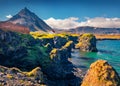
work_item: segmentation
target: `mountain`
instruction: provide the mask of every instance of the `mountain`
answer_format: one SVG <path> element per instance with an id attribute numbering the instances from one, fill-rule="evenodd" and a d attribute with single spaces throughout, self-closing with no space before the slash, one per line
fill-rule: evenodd
<path id="1" fill-rule="evenodd" d="M 55 31 L 49 26 L 41 19 L 35 14 L 29 10 L 25 7 L 24 9 L 23 9 L 17 14 L 7 21 L 7 22 L 11 22 L 11 23 L 24 26 L 29 28 L 31 32 L 32 31 L 42 31 L 46 32 L 51 31 Z"/>
<path id="2" fill-rule="evenodd" d="M 76 33 L 87 33 L 100 34 L 120 34 L 120 28 L 107 28 L 93 27 L 87 26 L 84 26 L 80 27 L 74 28 L 67 30 L 67 32 Z"/>
<path id="3" fill-rule="evenodd" d="M 26 34 L 29 34 L 30 31 L 29 28 L 19 25 L 13 24 L 9 22 L 0 22 L 0 29 L 6 31 L 11 31 L 18 32 Z"/>

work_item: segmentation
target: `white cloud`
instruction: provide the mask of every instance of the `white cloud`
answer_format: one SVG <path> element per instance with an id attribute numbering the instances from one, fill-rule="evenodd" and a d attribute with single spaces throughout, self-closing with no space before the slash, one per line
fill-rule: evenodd
<path id="1" fill-rule="evenodd" d="M 11 16 L 10 14 L 5 17 L 9 19 L 12 18 L 12 14 Z"/>
<path id="2" fill-rule="evenodd" d="M 85 26 L 99 27 L 106 28 L 120 28 L 120 18 L 114 17 L 116 18 L 109 18 L 101 17 L 97 17 L 93 18 L 85 17 L 86 21 L 84 21 L 78 22 L 79 18 L 75 17 L 69 17 L 71 18 L 61 19 L 50 18 L 46 20 L 44 20 L 44 21 L 53 28 L 63 29 L 76 28 L 74 27 Z"/>
<path id="3" fill-rule="evenodd" d="M 107 18 L 101 17 L 98 17 L 94 18 L 90 18 L 88 19 L 84 22 L 79 22 L 81 23 L 80 26 L 90 26 L 97 27 L 110 28 L 120 28 L 120 18 Z"/>
<path id="4" fill-rule="evenodd" d="M 57 19 L 50 17 L 52 18 L 50 18 L 46 20 L 44 20 L 45 22 L 53 28 L 64 29 L 74 28 L 78 26 L 79 26 L 79 22 L 76 21 L 80 19 L 76 17 L 72 17 L 64 19 Z"/>

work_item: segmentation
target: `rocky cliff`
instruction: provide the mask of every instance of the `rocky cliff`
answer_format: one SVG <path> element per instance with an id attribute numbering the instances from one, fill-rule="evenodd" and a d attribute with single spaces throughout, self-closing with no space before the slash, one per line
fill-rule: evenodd
<path id="1" fill-rule="evenodd" d="M 81 51 L 85 51 L 90 52 L 88 51 L 93 52 L 97 52 L 96 43 L 96 39 L 94 35 L 89 33 L 84 33 L 86 34 L 83 34 L 80 36 L 78 41 L 80 41 L 76 44 L 76 48 L 80 49 Z"/>
<path id="2" fill-rule="evenodd" d="M 58 81 L 60 83 L 59 86 L 63 86 L 70 85 L 74 86 L 75 85 L 79 85 L 81 80 L 80 75 L 78 76 L 77 76 L 73 73 L 78 71 L 74 70 L 77 68 L 73 66 L 71 62 L 68 61 L 68 58 L 71 57 L 71 51 L 74 46 L 74 45 L 73 41 L 68 39 L 68 36 L 58 36 L 51 38 L 47 37 L 49 38 L 41 37 L 43 38 L 33 38 L 31 35 L 27 34 L 22 34 L 9 31 L 4 31 L 0 30 L 0 65 L 2 65 L 8 67 L 16 67 L 20 69 L 22 71 L 30 71 L 34 68 L 37 67 L 41 67 L 41 72 L 43 72 L 43 75 L 46 76 L 44 83 L 52 86 L 57 85 L 58 85 Z M 28 76 L 30 74 L 29 72 Z M 15 76 L 17 76 L 16 74 Z M 64 79 L 64 83 L 63 81 Z M 64 42 L 61 42 L 62 41 Z M 55 49 L 57 50 L 54 50 Z"/>
<path id="3" fill-rule="evenodd" d="M 90 34 L 84 34 L 78 39 L 78 35 L 72 34 L 44 34 L 46 33 L 41 34 L 36 32 L 33 32 L 29 34 L 24 34 L 8 31 L 6 31 L 0 30 L 0 65 L 4 65 L 0 67 L 0 85 L 8 86 L 9 85 L 13 84 L 18 85 L 22 84 L 23 85 L 40 85 L 42 84 L 50 86 L 79 86 L 81 83 L 83 76 L 81 72 L 82 70 L 76 67 L 67 59 L 71 57 L 72 48 L 74 50 L 76 42 L 77 44 L 81 43 L 86 45 L 80 46 L 77 47 L 79 48 L 86 51 L 96 51 L 96 41 L 94 35 Z M 101 60 L 96 62 L 91 65 L 90 69 L 84 79 L 82 85 L 85 86 L 89 86 L 90 82 L 92 86 L 96 86 L 94 84 L 97 86 L 100 86 L 96 83 L 102 84 L 102 83 L 108 86 L 112 85 L 115 86 L 119 85 L 119 77 L 115 71 L 106 61 L 101 61 Z M 23 79 L 23 81 L 20 80 Z M 5 66 L 7 67 L 2 67 Z"/>

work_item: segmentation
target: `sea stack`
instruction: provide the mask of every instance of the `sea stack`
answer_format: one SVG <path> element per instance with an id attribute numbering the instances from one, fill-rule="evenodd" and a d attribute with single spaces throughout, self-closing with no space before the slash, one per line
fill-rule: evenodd
<path id="1" fill-rule="evenodd" d="M 78 42 L 79 40 L 78 45 L 77 43 L 75 47 L 81 50 L 82 51 L 93 52 L 97 52 L 96 43 L 96 37 L 92 34 L 88 33 L 84 33 L 86 34 L 83 34 L 80 36 Z"/>
<path id="2" fill-rule="evenodd" d="M 81 86 L 120 86 L 120 78 L 117 73 L 112 66 L 109 65 L 107 61 L 103 60 L 99 60 L 91 64 L 90 68 L 84 78 Z"/>

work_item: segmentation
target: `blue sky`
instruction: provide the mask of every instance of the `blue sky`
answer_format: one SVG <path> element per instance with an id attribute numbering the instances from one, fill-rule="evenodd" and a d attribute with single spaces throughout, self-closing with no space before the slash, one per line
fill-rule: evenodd
<path id="1" fill-rule="evenodd" d="M 12 15 L 12 16 L 19 12 L 19 11 L 25 7 L 27 7 L 29 9 L 41 18 L 41 19 L 46 20 L 50 18 L 59 19 L 65 19 L 71 17 L 79 18 L 80 19 L 75 19 L 78 21 L 86 21 L 87 16 L 89 18 L 103 17 L 108 18 L 119 18 L 120 16 L 120 0 L 0 0 L 0 22 L 1 20 L 5 20 L 7 19 L 6 16 L 8 15 Z"/>
<path id="2" fill-rule="evenodd" d="M 83 19 L 85 17 L 96 17 L 100 16 L 107 17 L 120 17 L 120 0 L 0 0 L 0 20 L 4 20 L 6 15 L 10 15 L 9 14 L 13 15 L 15 14 L 20 10 L 26 6 L 27 7 L 32 11 L 36 13 L 40 18 L 45 19 L 52 17 L 57 18 L 61 18 L 59 19 L 63 18 L 72 17 L 70 16 L 75 17 L 80 17 L 78 18 Z"/>

